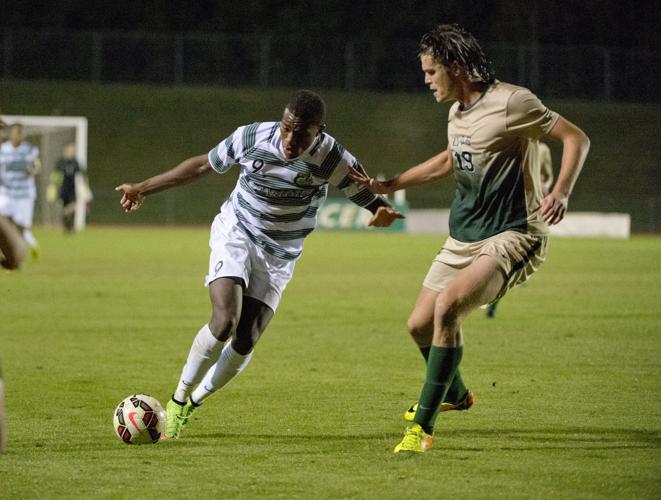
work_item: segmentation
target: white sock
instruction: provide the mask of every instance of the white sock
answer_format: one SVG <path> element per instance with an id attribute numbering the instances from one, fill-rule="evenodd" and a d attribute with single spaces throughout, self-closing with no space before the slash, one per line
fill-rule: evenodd
<path id="1" fill-rule="evenodd" d="M 209 369 L 203 380 L 193 392 L 191 398 L 196 404 L 200 404 L 213 393 L 227 384 L 247 366 L 252 357 L 253 350 L 246 355 L 242 355 L 236 352 L 232 347 L 231 342 L 227 342 L 223 350 L 217 363 Z"/>
<path id="2" fill-rule="evenodd" d="M 27 228 L 23 230 L 23 237 L 30 247 L 34 247 L 38 246 L 38 243 L 31 230 Z"/>
<path id="3" fill-rule="evenodd" d="M 192 344 L 186 363 L 183 368 L 177 388 L 174 394 L 174 399 L 180 402 L 186 402 L 191 393 L 200 382 L 211 366 L 218 360 L 223 344 L 223 343 L 214 337 L 206 323 L 198 332 Z"/>

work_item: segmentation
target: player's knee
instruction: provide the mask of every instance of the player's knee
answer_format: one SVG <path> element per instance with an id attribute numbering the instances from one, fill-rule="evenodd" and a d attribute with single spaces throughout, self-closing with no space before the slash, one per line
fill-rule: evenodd
<path id="1" fill-rule="evenodd" d="M 209 328 L 213 336 L 222 341 L 226 341 L 235 331 L 237 326 L 238 320 L 235 316 L 224 312 L 217 312 L 215 309 L 209 324 Z"/>
<path id="2" fill-rule="evenodd" d="M 237 330 L 232 346 L 236 352 L 242 355 L 246 355 L 253 350 L 261 335 L 261 331 L 257 328 L 253 328 L 246 330 Z"/>
<path id="3" fill-rule="evenodd" d="M 410 335 L 413 339 L 418 345 L 428 345 L 429 341 L 430 330 L 429 325 L 422 324 L 418 321 L 412 315 L 407 322 L 407 328 Z"/>
<path id="4" fill-rule="evenodd" d="M 460 326 L 462 315 L 462 302 L 460 298 L 456 296 L 449 296 L 444 294 L 440 294 L 436 301 L 435 308 L 435 321 L 444 330 L 453 330 Z"/>

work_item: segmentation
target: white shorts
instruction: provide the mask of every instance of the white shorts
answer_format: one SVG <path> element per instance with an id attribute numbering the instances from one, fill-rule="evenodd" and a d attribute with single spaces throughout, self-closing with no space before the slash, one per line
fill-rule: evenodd
<path id="1" fill-rule="evenodd" d="M 35 198 L 12 198 L 5 196 L 0 196 L 0 215 L 6 216 L 19 226 L 30 228 L 32 224 Z"/>
<path id="2" fill-rule="evenodd" d="M 292 276 L 296 260 L 285 260 L 271 255 L 253 243 L 243 231 L 229 221 L 225 220 L 222 214 L 218 214 L 212 224 L 209 244 L 211 248 L 208 273 L 205 279 L 205 287 L 217 279 L 223 277 L 237 277 L 242 279 L 244 283 L 244 295 L 257 299 L 269 306 L 274 312 L 277 308 L 283 292 Z"/>

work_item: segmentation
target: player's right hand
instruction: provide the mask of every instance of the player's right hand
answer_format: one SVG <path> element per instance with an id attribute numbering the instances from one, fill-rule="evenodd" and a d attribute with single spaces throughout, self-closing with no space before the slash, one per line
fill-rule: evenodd
<path id="1" fill-rule="evenodd" d="M 146 196 L 133 184 L 121 184 L 114 189 L 123 193 L 120 203 L 126 212 L 137 210 L 142 204 Z"/>

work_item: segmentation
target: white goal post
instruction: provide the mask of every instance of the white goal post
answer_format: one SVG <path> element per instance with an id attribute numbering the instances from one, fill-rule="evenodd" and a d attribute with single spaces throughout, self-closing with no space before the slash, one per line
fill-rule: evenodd
<path id="1" fill-rule="evenodd" d="M 76 158 L 83 170 L 87 171 L 88 131 L 88 123 L 87 118 L 78 116 L 43 116 L 21 115 L 8 115 L 3 114 L 2 119 L 8 125 L 19 123 L 24 127 L 27 141 L 38 147 L 40 151 L 41 172 L 37 179 L 37 199 L 35 209 L 35 221 L 44 225 L 60 225 L 61 208 L 58 204 L 49 202 L 46 198 L 46 194 L 51 174 L 57 161 L 61 158 L 64 145 L 70 142 L 75 142 L 76 148 Z M 83 174 L 76 177 L 76 207 L 74 221 L 74 227 L 78 231 L 85 227 L 88 196 L 86 183 Z"/>

